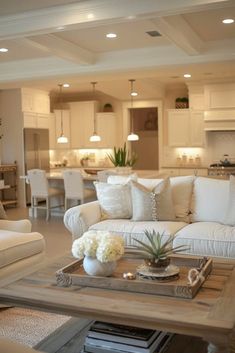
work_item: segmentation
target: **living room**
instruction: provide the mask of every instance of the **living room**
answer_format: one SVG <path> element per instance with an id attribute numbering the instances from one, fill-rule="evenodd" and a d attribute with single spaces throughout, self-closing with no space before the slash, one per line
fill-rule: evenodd
<path id="1" fill-rule="evenodd" d="M 34 218 L 27 204 L 26 184 L 25 180 L 27 172 L 25 149 L 26 130 L 49 130 L 49 168 L 52 173 L 61 173 L 66 169 L 91 170 L 115 170 L 107 154 L 113 152 L 113 147 L 123 147 L 126 142 L 128 150 L 139 155 L 138 161 L 132 168 L 139 184 L 140 179 L 171 177 L 199 177 L 195 185 L 190 178 L 182 185 L 172 183 L 174 205 L 178 218 L 192 215 L 192 225 L 184 220 L 171 221 L 170 225 L 155 230 L 177 234 L 176 246 L 190 244 L 192 253 L 199 251 L 197 245 L 205 240 L 195 238 L 195 244 L 190 243 L 189 234 L 195 236 L 193 228 L 197 223 L 216 222 L 227 226 L 226 233 L 217 225 L 213 229 L 215 236 L 212 242 L 202 246 L 202 256 L 219 256 L 233 259 L 233 216 L 229 212 L 234 206 L 227 194 L 230 185 L 229 175 L 234 173 L 235 156 L 234 152 L 235 132 L 235 98 L 234 24 L 235 12 L 234 2 L 221 0 L 183 1 L 142 1 L 138 0 L 82 1 L 46 0 L 41 3 L 11 0 L 0 5 L 1 46 L 0 51 L 0 134 L 1 168 L 13 167 L 14 178 L 8 191 L 8 181 L 6 179 L 2 198 L 8 220 L 13 221 L 27 219 L 31 221 L 40 252 L 43 247 L 42 235 L 46 243 L 46 257 L 52 258 L 70 251 L 72 242 L 90 228 L 105 232 L 111 225 L 119 231 L 118 220 L 102 223 L 98 207 L 68 210 L 63 223 L 64 210 L 60 215 L 53 215 L 46 222 L 44 210 Z M 134 223 L 120 216 L 128 245 L 133 245 L 129 232 Z M 193 186 L 198 199 L 195 207 L 189 211 L 189 201 Z M 213 339 L 208 352 L 220 352 L 213 332 Z M 146 138 L 158 140 L 153 149 L 151 143 L 136 149 Z M 94 142 L 89 140 L 93 133 L 100 135 L 102 141 Z M 213 201 L 202 199 L 203 190 L 207 190 Z M 69 139 L 64 145 L 57 142 L 61 134 Z M 139 141 L 130 141 L 127 136 L 132 134 L 139 135 Z M 200 177 L 215 176 L 208 185 Z M 139 213 L 133 208 L 137 222 L 142 222 Z M 144 162 L 151 157 L 154 161 L 151 167 Z M 61 177 L 53 181 L 55 186 L 61 185 Z M 137 115 L 137 110 L 145 112 L 142 120 Z M 93 176 L 86 175 L 87 181 L 93 185 Z M 185 198 L 183 205 L 179 195 L 180 189 Z M 32 230 L 27 223 L 18 227 Z M 227 238 L 224 245 L 218 245 L 223 237 Z M 175 332 L 182 333 L 172 322 Z M 141 191 L 133 187 L 136 196 Z M 143 216 L 146 210 L 138 206 Z M 113 322 L 119 321 L 113 312 Z M 143 179 L 143 187 L 149 187 Z M 99 190 L 102 199 L 103 190 Z M 194 336 L 202 337 L 201 333 Z"/>

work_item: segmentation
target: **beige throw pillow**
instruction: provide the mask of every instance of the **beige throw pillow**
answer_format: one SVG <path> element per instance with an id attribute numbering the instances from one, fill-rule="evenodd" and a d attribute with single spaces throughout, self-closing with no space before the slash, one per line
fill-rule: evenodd
<path id="1" fill-rule="evenodd" d="M 231 226 L 235 226 L 235 176 L 231 175 L 230 174 L 229 189 L 229 198 L 227 210 L 224 221 L 223 223 Z"/>
<path id="2" fill-rule="evenodd" d="M 151 220 L 162 221 L 170 221 L 175 220 L 175 215 L 171 192 L 170 181 L 168 177 L 167 179 L 163 180 L 156 185 L 154 189 L 150 190 L 146 188 L 142 185 L 135 182 L 131 182 L 132 209 L 133 214 L 132 219 L 134 221 L 147 221 Z"/>
<path id="3" fill-rule="evenodd" d="M 102 216 L 103 219 L 120 219 L 124 218 L 126 219 L 131 218 L 132 214 L 132 205 L 131 200 L 130 185 L 116 185 L 100 182 L 94 182 L 96 190 L 98 200 L 100 204 Z"/>

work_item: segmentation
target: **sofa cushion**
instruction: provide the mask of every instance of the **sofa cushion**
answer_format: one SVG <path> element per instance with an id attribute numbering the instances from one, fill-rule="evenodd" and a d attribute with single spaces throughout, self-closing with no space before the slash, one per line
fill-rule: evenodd
<path id="1" fill-rule="evenodd" d="M 14 232 L 6 230 L 0 230 L 0 268 L 8 265 L 19 260 L 26 258 L 41 252 L 44 250 L 45 246 L 44 238 L 41 234 L 36 232 L 28 233 L 22 233 Z"/>
<path id="2" fill-rule="evenodd" d="M 154 189 L 148 189 L 139 183 L 133 182 L 130 183 L 131 187 L 132 207 L 133 214 L 131 219 L 134 221 L 148 221 L 152 220 L 159 221 L 169 221 L 175 219 L 174 206 L 172 200 L 171 192 L 171 188 L 169 178 L 163 180 L 154 187 Z"/>
<path id="3" fill-rule="evenodd" d="M 225 216 L 223 223 L 228 225 L 235 226 L 235 177 L 232 175 L 230 175 L 229 190 L 229 200 Z"/>
<path id="4" fill-rule="evenodd" d="M 139 178 L 138 177 L 137 182 L 142 185 L 148 189 L 152 190 L 164 179 L 151 179 L 143 178 Z"/>
<path id="5" fill-rule="evenodd" d="M 181 245 L 187 245 L 190 249 L 186 252 L 192 254 L 199 255 L 203 255 L 235 258 L 235 228 L 218 223 L 214 222 L 198 222 L 196 223 L 190 224 L 181 229 L 177 232 L 173 243 L 174 246 Z"/>
<path id="6" fill-rule="evenodd" d="M 144 231 L 146 229 L 150 230 L 154 230 L 160 234 L 164 233 L 164 235 L 167 239 L 170 235 L 173 235 L 187 224 L 183 222 L 160 221 L 158 222 L 154 221 L 142 222 L 134 222 L 130 220 L 119 219 L 115 220 L 108 220 L 102 221 L 93 225 L 89 227 L 89 229 L 96 230 L 106 230 L 112 233 L 124 236 L 125 244 L 126 246 L 136 245 L 133 239 L 134 238 L 141 240 L 145 240 Z"/>
<path id="7" fill-rule="evenodd" d="M 218 222 L 223 223 L 228 204 L 229 198 L 229 181 L 225 180 L 215 179 L 203 177 L 197 177 L 194 183 L 194 186 L 192 198 L 191 209 L 192 212 L 191 219 L 192 222 L 204 221 L 213 222 Z"/>
<path id="8" fill-rule="evenodd" d="M 131 218 L 132 214 L 132 207 L 131 198 L 130 185 L 114 185 L 106 183 L 98 182 L 94 182 L 96 189 L 97 197 L 100 204 L 102 219 L 128 218 Z"/>

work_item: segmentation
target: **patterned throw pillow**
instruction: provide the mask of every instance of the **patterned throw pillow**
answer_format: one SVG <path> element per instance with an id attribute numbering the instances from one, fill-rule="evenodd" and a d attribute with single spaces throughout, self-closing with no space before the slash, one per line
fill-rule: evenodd
<path id="1" fill-rule="evenodd" d="M 131 182 L 132 209 L 133 214 L 131 219 L 134 221 L 149 221 L 153 220 L 160 221 L 170 221 L 175 220 L 175 215 L 171 192 L 170 181 L 168 177 L 167 179 L 161 181 L 151 190 L 136 182 Z"/>
<path id="2" fill-rule="evenodd" d="M 100 204 L 102 216 L 103 219 L 120 219 L 124 218 L 126 219 L 131 218 L 132 214 L 132 205 L 131 200 L 130 185 L 116 185 L 100 182 L 94 182 L 96 190 L 98 200 Z"/>

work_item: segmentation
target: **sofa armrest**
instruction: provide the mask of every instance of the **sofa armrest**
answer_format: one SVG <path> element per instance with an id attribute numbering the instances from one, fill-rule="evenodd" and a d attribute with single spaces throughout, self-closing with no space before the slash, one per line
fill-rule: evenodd
<path id="1" fill-rule="evenodd" d="M 0 220 L 0 229 L 6 230 L 13 231 L 21 233 L 30 233 L 32 229 L 32 225 L 30 221 L 27 219 L 12 221 L 14 220 L 7 220 L 3 219 L 5 220 Z"/>
<path id="2" fill-rule="evenodd" d="M 82 236 L 83 233 L 87 231 L 90 226 L 100 221 L 101 221 L 101 211 L 100 206 L 98 201 L 94 201 L 92 202 L 87 203 L 77 206 L 73 207 L 69 209 L 65 212 L 64 219 L 64 223 L 67 229 L 72 233 L 73 239 L 73 240 Z"/>

